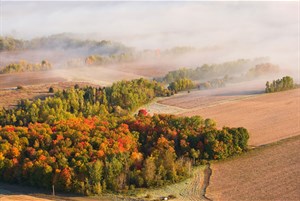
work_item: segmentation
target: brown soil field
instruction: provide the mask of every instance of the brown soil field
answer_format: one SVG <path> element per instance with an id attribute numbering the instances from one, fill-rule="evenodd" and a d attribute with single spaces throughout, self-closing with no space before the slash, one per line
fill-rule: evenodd
<path id="1" fill-rule="evenodd" d="M 191 93 L 183 92 L 179 93 L 174 96 L 157 101 L 162 104 L 169 105 L 177 107 L 184 109 L 192 109 L 206 107 L 218 104 L 225 103 L 229 101 L 238 100 L 255 96 L 264 93 L 264 89 L 265 81 L 264 80 L 260 81 L 254 81 L 244 82 L 233 84 L 228 84 L 226 87 L 207 90 L 192 90 Z"/>
<path id="2" fill-rule="evenodd" d="M 238 157 L 220 162 L 213 163 L 211 167 L 213 171 L 210 180 L 210 184 L 206 192 L 206 196 L 211 199 L 224 201 L 229 200 L 266 200 L 295 201 L 300 200 L 300 147 L 300 136 L 290 138 L 277 143 L 256 149 Z"/>
<path id="3" fill-rule="evenodd" d="M 292 90 L 269 94 L 265 94 L 249 98 L 232 101 L 228 101 L 224 103 L 197 109 L 181 114 L 189 116 L 198 115 L 208 118 L 214 119 L 217 123 L 219 127 L 227 126 L 234 127 L 246 127 L 250 133 L 249 144 L 255 146 L 261 145 L 277 141 L 281 139 L 293 136 L 300 134 L 300 88 Z"/>
<path id="4" fill-rule="evenodd" d="M 42 71 L 38 72 L 27 72 L 8 74 L 0 74 L 0 89 L 7 88 L 15 87 L 19 85 L 25 86 L 28 85 L 33 85 L 49 83 L 66 81 L 64 80 L 67 80 L 63 78 L 50 73 L 47 71 Z"/>
<path id="5" fill-rule="evenodd" d="M 32 196 L 22 195 L 10 195 L 4 196 L 0 195 L 0 200 L 3 201 L 46 201 L 49 199 L 37 198 Z"/>
<path id="6" fill-rule="evenodd" d="M 237 127 L 246 127 L 250 133 L 249 145 L 257 146 L 277 141 L 282 139 L 300 134 L 300 88 L 292 90 L 281 92 L 267 94 L 263 93 L 264 85 L 261 80 L 260 82 L 247 82 L 236 85 L 228 85 L 228 87 L 209 90 L 197 90 L 190 93 L 184 92 L 175 96 L 158 100 L 160 110 L 156 110 L 162 113 L 170 113 L 170 110 L 175 111 L 182 116 L 188 116 L 199 115 L 205 118 L 210 118 L 215 120 L 219 129 L 224 126 Z M 154 105 L 147 106 L 152 109 L 152 113 L 156 113 Z M 171 109 L 167 107 L 162 106 L 171 106 Z M 162 111 L 165 107 L 166 111 Z"/>
<path id="7" fill-rule="evenodd" d="M 98 84 L 104 86 L 110 85 L 114 82 L 121 80 L 129 80 L 139 78 L 143 76 L 132 73 L 128 73 L 107 68 L 97 67 L 89 67 L 85 68 L 77 68 L 56 70 L 33 72 L 28 72 L 5 74 L 0 74 L 0 88 L 6 88 L 15 87 L 19 85 L 35 85 L 49 83 L 53 83 L 65 81 L 88 82 Z"/>
<path id="8" fill-rule="evenodd" d="M 143 77 L 135 72 L 131 73 L 125 70 L 124 72 L 119 70 L 114 70 L 116 69 L 105 67 L 97 66 L 95 67 L 87 67 L 67 69 L 55 70 L 52 73 L 56 75 L 65 78 L 70 81 L 83 81 L 100 85 L 105 86 L 110 85 L 114 82 L 122 80 L 128 80 L 137 79 Z"/>

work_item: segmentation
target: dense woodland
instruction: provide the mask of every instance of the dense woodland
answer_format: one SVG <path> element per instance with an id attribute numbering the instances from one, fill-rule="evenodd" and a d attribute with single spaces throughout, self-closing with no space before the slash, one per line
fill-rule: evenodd
<path id="1" fill-rule="evenodd" d="M 0 67 L 0 74 L 10 73 L 21 72 L 41 71 L 49 70 L 53 68 L 52 67 L 51 63 L 45 60 L 41 61 L 41 63 L 31 64 L 33 63 L 28 63 L 28 62 L 23 60 L 17 63 L 13 63 L 8 65 L 4 67 Z"/>
<path id="2" fill-rule="evenodd" d="M 293 78 L 289 76 L 286 76 L 281 79 L 273 80 L 273 82 L 266 81 L 266 87 L 265 92 L 268 93 L 283 91 L 295 88 L 295 85 L 293 81 Z"/>
<path id="3" fill-rule="evenodd" d="M 58 121 L 50 125 L 46 123 L 31 123 L 26 127 L 7 126 L 0 128 L 0 177 L 1 181 L 41 187 L 50 189 L 53 184 L 57 191 L 69 191 L 84 194 L 97 194 L 108 191 L 124 191 L 138 187 L 145 187 L 158 186 L 179 181 L 190 176 L 192 164 L 201 160 L 220 159 L 240 153 L 247 149 L 248 132 L 243 128 L 225 128 L 217 130 L 213 121 L 208 119 L 204 120 L 199 117 L 176 117 L 172 115 L 158 115 L 150 116 L 141 111 L 138 116 L 134 117 L 129 116 L 119 117 L 112 115 L 89 118 L 74 118 Z"/>
<path id="4" fill-rule="evenodd" d="M 0 114 L 0 181 L 41 187 L 50 189 L 53 184 L 57 191 L 75 192 L 87 195 L 110 191 L 125 191 L 139 187 L 147 187 L 158 186 L 179 181 L 191 176 L 191 166 L 210 160 L 223 159 L 247 150 L 248 132 L 243 128 L 224 128 L 220 130 L 216 128 L 216 123 L 212 120 L 199 117 L 177 117 L 173 115 L 148 115 L 146 110 L 140 110 L 138 115 L 133 116 L 129 113 L 158 96 L 168 96 L 171 92 L 155 81 L 150 81 L 143 79 L 117 82 L 110 87 L 102 88 L 88 87 L 80 88 L 77 84 L 72 88 L 62 91 L 48 90 L 55 93 L 44 100 L 39 99 L 34 101 L 21 100 L 15 109 L 1 109 Z"/>

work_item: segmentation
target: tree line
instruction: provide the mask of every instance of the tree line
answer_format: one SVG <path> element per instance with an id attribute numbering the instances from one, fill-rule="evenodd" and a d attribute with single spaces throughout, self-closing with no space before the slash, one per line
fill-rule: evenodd
<path id="1" fill-rule="evenodd" d="M 0 67 L 0 74 L 12 73 L 19 72 L 24 72 L 39 71 L 43 71 L 52 69 L 52 66 L 50 62 L 45 60 L 41 61 L 41 63 L 36 63 L 34 64 L 26 62 L 28 61 L 23 60 L 16 63 L 9 64 L 4 67 Z"/>
<path id="2" fill-rule="evenodd" d="M 34 38 L 30 40 L 24 40 L 18 39 L 11 37 L 0 37 L 0 51 L 6 51 L 29 50 L 38 50 L 42 49 L 51 50 L 62 49 L 66 50 L 71 49 L 80 49 L 81 53 L 89 55 L 90 54 L 114 54 L 132 51 L 130 48 L 120 43 L 106 40 L 97 41 L 93 40 L 82 40 L 75 37 L 71 34 L 64 33 L 52 35 L 45 37 Z"/>
<path id="3" fill-rule="evenodd" d="M 275 65 L 271 63 L 261 63 L 256 65 L 253 68 L 249 69 L 245 76 L 246 78 L 251 79 L 271 74 L 278 73 L 280 69 L 279 66 Z"/>
<path id="4" fill-rule="evenodd" d="M 170 83 L 168 87 L 168 89 L 175 92 L 176 93 L 180 91 L 189 90 L 195 88 L 195 85 L 192 80 L 184 78 L 180 79 L 179 79 Z"/>
<path id="5" fill-rule="evenodd" d="M 283 91 L 295 88 L 295 85 L 292 77 L 288 76 L 284 76 L 286 77 L 282 77 L 281 79 L 273 80 L 273 82 L 271 82 L 267 81 L 266 84 L 265 92 L 268 93 Z"/>
<path id="6" fill-rule="evenodd" d="M 218 64 L 203 64 L 202 66 L 195 68 L 182 68 L 178 70 L 168 72 L 164 77 L 159 77 L 154 79 L 161 82 L 170 83 L 180 79 L 190 79 L 194 81 L 204 81 L 212 79 L 219 79 L 220 77 L 224 77 L 230 75 L 240 74 L 244 72 L 246 72 L 252 67 L 265 61 L 267 59 L 265 58 L 258 58 L 253 60 L 245 59 L 240 59 L 235 61 L 231 61 Z"/>
<path id="7" fill-rule="evenodd" d="M 9 109 L 3 108 L 0 112 L 0 125 L 12 125 L 21 126 L 36 122 L 43 123 L 47 123 L 51 124 L 59 120 L 75 117 L 88 117 L 102 114 L 113 113 L 120 115 L 125 115 L 134 111 L 141 106 L 148 103 L 156 97 L 171 96 L 171 91 L 165 88 L 162 84 L 155 81 L 150 81 L 142 78 L 129 81 L 121 81 L 114 83 L 109 87 L 92 87 L 88 86 L 80 89 L 77 84 L 69 89 L 55 92 L 52 96 L 47 97 L 43 100 L 38 99 L 33 101 L 25 100 L 20 100 L 15 108 Z M 51 88 L 51 92 L 55 89 Z"/>

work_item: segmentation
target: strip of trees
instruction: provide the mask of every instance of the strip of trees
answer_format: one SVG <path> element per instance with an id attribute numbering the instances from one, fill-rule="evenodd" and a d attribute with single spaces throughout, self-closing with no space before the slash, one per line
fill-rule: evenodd
<path id="1" fill-rule="evenodd" d="M 286 76 L 280 79 L 274 80 L 273 81 L 273 82 L 266 81 L 266 87 L 265 92 L 268 93 L 283 91 L 295 88 L 295 85 L 293 81 L 293 78 L 289 76 Z"/>
<path id="2" fill-rule="evenodd" d="M 155 78 L 156 80 L 167 83 L 170 83 L 180 79 L 190 79 L 194 81 L 205 81 L 211 79 L 220 79 L 220 77 L 224 77 L 229 75 L 240 74 L 244 72 L 246 72 L 252 67 L 263 62 L 265 62 L 266 58 L 259 58 L 251 60 L 244 59 L 240 59 L 235 61 L 231 61 L 218 64 L 203 64 L 202 66 L 192 69 L 194 68 L 182 68 L 178 70 L 168 72 L 164 77 L 159 78 Z"/>
<path id="3" fill-rule="evenodd" d="M 45 37 L 34 38 L 30 40 L 21 40 L 10 37 L 0 37 L 0 51 L 6 51 L 29 50 L 53 50 L 62 49 L 66 50 L 71 49 L 69 50 L 79 49 L 83 52 L 90 54 L 115 54 L 125 52 L 132 51 L 130 48 L 120 43 L 106 40 L 99 41 L 89 40 L 84 40 L 78 39 L 70 34 L 64 33 L 52 35 Z"/>
<path id="4" fill-rule="evenodd" d="M 2 68 L 0 68 L 0 74 L 12 73 L 21 72 L 41 71 L 43 71 L 52 69 L 52 67 L 51 63 L 45 60 L 41 61 L 41 63 L 31 64 L 33 63 L 28 63 L 28 62 L 23 60 L 17 63 L 13 63 L 6 66 Z"/>
<path id="5" fill-rule="evenodd" d="M 122 81 L 114 83 L 111 87 L 89 87 L 79 88 L 77 85 L 72 88 L 65 90 L 56 92 L 53 97 L 48 97 L 43 101 L 39 99 L 34 101 L 24 100 L 20 100 L 16 107 L 11 109 L 4 109 L 0 110 L 0 125 L 4 126 L 7 125 L 12 125 L 21 126 L 36 122 L 41 123 L 47 123 L 52 124 L 56 121 L 69 118 L 80 117 L 88 117 L 98 115 L 104 115 L 110 113 L 114 113 L 117 115 L 125 115 L 136 110 L 136 109 L 152 100 L 156 97 L 170 96 L 172 92 L 167 89 L 161 84 L 155 81 L 150 81 L 143 78 L 129 81 Z"/>

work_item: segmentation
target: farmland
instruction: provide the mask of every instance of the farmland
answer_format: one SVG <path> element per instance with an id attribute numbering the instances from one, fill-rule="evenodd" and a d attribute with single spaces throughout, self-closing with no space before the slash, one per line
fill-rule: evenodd
<path id="1" fill-rule="evenodd" d="M 114 200 L 141 201 L 172 200 L 176 201 L 229 200 L 300 200 L 300 106 L 299 47 L 299 2 L 185 2 L 100 2 L 25 2 L 5 1 L 0 3 L 1 17 L 0 50 L 0 201 L 23 200 L 43 201 L 50 200 L 75 201 L 110 201 Z"/>
<path id="2" fill-rule="evenodd" d="M 299 135 L 300 131 L 300 103 L 300 89 L 296 89 L 279 93 L 263 94 L 263 85 L 259 85 L 249 82 L 248 85 L 235 85 L 217 89 L 202 91 L 193 91 L 188 94 L 186 92 L 158 101 L 159 104 L 155 103 L 147 107 L 153 110 L 151 112 L 156 113 L 155 109 L 155 105 L 160 105 L 156 108 L 166 108 L 165 112 L 161 109 L 157 111 L 164 113 L 168 113 L 173 111 L 182 116 L 188 116 L 199 115 L 205 118 L 210 118 L 216 121 L 218 127 L 229 126 L 242 126 L 248 129 L 250 134 L 249 144 L 253 146 L 257 146 L 277 141 L 292 136 Z"/>
<path id="3" fill-rule="evenodd" d="M 121 80 L 129 80 L 142 77 L 142 76 L 136 74 L 124 72 L 107 68 L 97 67 L 91 67 L 84 69 L 77 68 L 71 69 L 64 69 L 47 71 L 35 72 L 31 72 L 8 74 L 0 74 L 0 88 L 4 88 L 15 87 L 19 85 L 36 85 L 48 83 L 53 83 L 65 81 L 76 81 L 78 82 L 83 81 L 87 81 L 91 83 L 95 83 L 99 84 L 103 86 L 109 85 L 116 81 Z"/>
<path id="4" fill-rule="evenodd" d="M 155 113 L 155 109 L 160 108 L 157 112 L 175 112 L 183 116 L 187 116 L 198 115 L 216 120 L 218 127 L 229 126 L 243 126 L 249 129 L 250 137 L 249 144 L 257 148 L 241 156 L 227 160 L 213 163 L 211 167 L 213 172 L 210 179 L 210 183 L 205 196 L 213 200 L 299 200 L 300 196 L 299 187 L 299 164 L 300 160 L 299 156 L 300 130 L 300 89 L 296 89 L 279 93 L 267 94 L 263 94 L 263 85 L 248 84 L 244 86 L 235 86 L 205 91 L 192 91 L 190 94 L 182 93 L 170 98 L 165 98 L 147 107 Z M 193 200 L 199 193 L 191 194 L 186 199 Z"/>
<path id="5" fill-rule="evenodd" d="M 299 180 L 300 174 L 299 166 L 300 160 L 299 152 L 300 150 L 300 138 L 298 136 L 286 140 L 259 148 L 244 155 L 230 160 L 214 163 L 212 165 L 213 173 L 210 179 L 210 184 L 206 196 L 213 200 L 284 200 L 299 200 L 300 196 L 299 188 L 300 184 Z"/>
<path id="6" fill-rule="evenodd" d="M 266 94 L 263 93 L 263 81 L 259 82 L 247 82 L 237 85 L 229 85 L 223 88 L 208 90 L 195 90 L 190 93 L 183 92 L 171 97 L 165 98 L 157 98 L 157 100 L 145 106 L 152 113 L 163 113 L 178 114 L 182 116 L 189 116 L 198 115 L 216 120 L 218 127 L 229 126 L 243 126 L 249 129 L 250 133 L 250 145 L 257 146 L 273 142 L 299 134 L 299 116 L 298 109 L 293 109 L 299 107 L 299 89 L 292 90 L 278 93 Z M 226 160 L 222 162 L 212 163 L 212 170 L 213 172 L 207 192 L 206 196 L 215 200 L 224 200 L 237 198 L 241 197 L 240 191 L 235 191 L 234 186 L 239 186 L 241 181 L 247 182 L 241 191 L 247 192 L 247 188 L 252 185 L 252 178 L 260 178 L 258 174 L 266 175 L 265 172 L 272 172 L 274 167 L 280 170 L 276 175 L 281 172 L 280 167 L 284 172 L 288 172 L 292 175 L 284 175 L 274 182 L 267 178 L 262 177 L 262 181 L 267 182 L 265 185 L 271 185 L 278 184 L 274 188 L 281 189 L 286 194 L 287 198 L 296 198 L 298 192 L 294 190 L 296 184 L 290 179 L 299 177 L 299 172 L 295 172 L 297 165 L 297 158 L 291 158 L 296 154 L 287 152 L 288 157 L 284 157 L 285 150 L 278 149 L 278 145 L 273 145 L 264 147 L 232 160 Z M 164 187 L 159 190 L 144 190 L 140 196 L 143 200 L 148 193 L 154 200 L 158 195 L 162 196 L 175 195 L 177 200 L 199 200 L 204 199 L 202 193 L 204 182 L 203 168 L 197 168 L 194 172 L 194 176 L 187 180 L 179 183 Z M 1 105 L 11 107 L 21 98 L 41 98 L 50 95 L 47 90 L 51 85 L 56 89 L 65 89 L 74 85 L 77 82 L 52 82 L 48 83 L 43 80 L 42 84 L 24 85 L 25 90 L 6 89 L 1 91 Z M 224 177 L 224 172 L 228 175 L 236 174 L 233 172 L 225 172 L 244 165 L 241 164 L 250 164 L 245 167 L 262 167 L 260 171 L 252 173 L 249 169 L 242 170 L 251 172 L 251 177 L 245 175 L 243 180 L 235 179 Z M 299 142 L 299 138 L 292 139 L 279 143 L 282 147 L 298 146 Z M 25 199 L 44 199 L 43 197 L 35 198 L 12 195 L 2 198 L 8 200 Z M 227 180 L 232 181 L 231 188 L 226 190 L 223 187 Z M 291 193 L 289 188 L 282 189 L 282 185 L 291 182 Z M 270 157 L 270 160 L 262 160 L 256 164 L 255 163 L 258 158 L 267 158 Z M 86 198 L 67 198 L 67 200 L 86 200 Z M 265 121 L 272 122 L 272 127 L 265 125 Z M 259 194 L 262 187 L 252 190 Z M 284 164 L 288 164 L 289 169 L 283 169 Z M 229 198 L 225 197 L 229 192 L 233 192 Z M 81 82 L 80 85 L 84 86 L 89 83 Z M 273 196 L 265 192 L 264 196 Z M 221 181 L 215 178 L 225 178 Z M 273 158 L 270 156 L 277 156 L 278 158 Z M 242 177 L 242 172 L 238 172 Z M 243 197 L 246 199 L 250 197 Z"/>
<path id="7" fill-rule="evenodd" d="M 249 145 L 257 146 L 273 142 L 292 136 L 299 135 L 300 131 L 300 127 L 299 123 L 300 117 L 300 107 L 299 103 L 300 99 L 300 89 L 297 89 L 289 91 L 259 96 L 251 98 L 248 98 L 236 101 L 230 101 L 226 103 L 200 109 L 191 112 L 183 113 L 183 115 L 200 115 L 207 118 L 212 118 L 218 122 L 219 127 L 226 126 L 243 126 L 249 129 L 250 133 Z"/>

